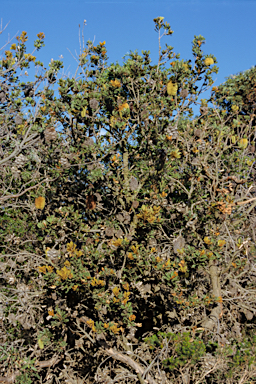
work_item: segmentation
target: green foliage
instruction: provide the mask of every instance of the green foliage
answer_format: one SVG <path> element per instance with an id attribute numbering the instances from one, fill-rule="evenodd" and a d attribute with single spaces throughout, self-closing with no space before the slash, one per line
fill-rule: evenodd
<path id="1" fill-rule="evenodd" d="M 163 366 L 168 368 L 171 371 L 178 370 L 185 365 L 190 364 L 194 365 L 199 362 L 201 357 L 205 354 L 206 348 L 203 342 L 198 338 L 194 339 L 190 332 L 178 333 L 177 334 L 171 333 L 158 332 L 157 334 L 144 340 L 149 344 L 151 349 L 159 348 L 161 349 L 167 346 L 170 351 L 171 356 L 162 360 Z"/>
<path id="2" fill-rule="evenodd" d="M 239 367 L 246 366 L 250 367 L 256 361 L 255 354 L 256 342 L 256 338 L 254 334 L 251 338 L 251 340 L 247 339 L 239 342 L 235 342 L 232 346 L 233 350 L 231 348 L 227 349 L 232 353 L 234 349 L 235 350 L 235 354 L 233 354 L 233 358 L 232 359 L 229 363 L 229 365 L 231 369 L 229 374 L 231 374 L 231 371 L 235 368 Z"/>
<path id="3" fill-rule="evenodd" d="M 8 348 L 4 346 L 0 347 L 1 353 L 0 358 L 1 366 L 6 368 L 11 366 L 19 370 L 19 373 L 15 375 L 15 379 L 17 383 L 23 384 L 30 384 L 34 382 L 35 378 L 40 379 L 40 377 L 37 372 L 37 370 L 34 365 L 36 358 L 32 359 L 28 358 L 22 358 L 20 353 L 18 349 L 12 347 Z"/>
<path id="4" fill-rule="evenodd" d="M 233 130 L 233 139 L 236 140 L 244 138 L 248 140 L 249 153 L 255 153 L 255 133 L 253 128 L 255 125 L 255 116 L 256 100 L 255 98 L 256 70 L 254 66 L 248 70 L 231 76 L 227 78 L 226 82 L 217 87 L 213 87 L 212 94 L 210 100 L 226 114 L 230 117 L 228 120 L 228 124 L 232 126 Z M 254 160 L 252 155 L 251 160 L 248 159 L 249 162 Z"/>
<path id="5" fill-rule="evenodd" d="M 217 87 L 217 88 L 213 93 L 213 98 L 220 107 L 227 110 L 228 113 L 236 112 L 240 116 L 249 116 L 254 113 L 255 105 L 255 84 L 256 76 L 255 78 L 256 71 L 255 67 L 253 67 L 246 71 L 238 73 L 239 74 L 229 76 L 226 81 L 226 82 Z"/>

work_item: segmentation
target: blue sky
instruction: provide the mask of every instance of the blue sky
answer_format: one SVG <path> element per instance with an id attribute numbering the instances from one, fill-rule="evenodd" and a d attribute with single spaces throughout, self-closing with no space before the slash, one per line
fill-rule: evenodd
<path id="1" fill-rule="evenodd" d="M 150 50 L 150 56 L 155 64 L 158 58 L 158 35 L 154 30 L 153 19 L 159 16 L 163 16 L 174 32 L 172 36 L 164 37 L 162 41 L 162 48 L 166 43 L 174 47 L 174 52 L 180 53 L 180 59 L 193 59 L 191 48 L 194 35 L 202 35 L 206 40 L 206 44 L 202 46 L 205 53 L 214 55 L 218 60 L 219 73 L 214 75 L 215 85 L 221 84 L 227 76 L 249 69 L 256 64 L 255 38 L 256 34 L 256 0 L 171 0 L 167 1 L 155 0 L 98 0 L 92 1 L 74 0 L 70 1 L 62 0 L 1 0 L 0 18 L 3 27 L 9 22 L 8 26 L 0 36 L 0 48 L 9 39 L 23 31 L 27 32 L 29 39 L 27 43 L 29 48 L 28 52 L 32 52 L 37 33 L 45 32 L 45 46 L 36 56 L 47 66 L 51 59 L 58 59 L 62 54 L 64 63 L 64 73 L 74 75 L 76 68 L 76 62 L 71 53 L 75 56 L 79 51 L 79 26 L 86 20 L 84 31 L 85 42 L 90 39 L 97 44 L 105 40 L 109 59 L 108 64 L 118 61 L 122 65 L 124 54 L 137 49 L 140 54 L 142 50 Z"/>

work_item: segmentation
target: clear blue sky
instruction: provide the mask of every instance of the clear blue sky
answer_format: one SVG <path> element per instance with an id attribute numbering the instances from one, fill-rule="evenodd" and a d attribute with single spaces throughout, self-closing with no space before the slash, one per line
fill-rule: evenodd
<path id="1" fill-rule="evenodd" d="M 150 50 L 153 63 L 157 63 L 158 55 L 158 36 L 154 29 L 153 17 L 163 16 L 174 32 L 172 36 L 164 37 L 162 41 L 162 48 L 166 43 L 174 47 L 174 52 L 181 54 L 180 59 L 193 59 L 191 48 L 194 35 L 201 35 L 205 37 L 207 43 L 202 47 L 205 53 L 214 55 L 218 60 L 219 73 L 214 75 L 215 85 L 221 84 L 227 76 L 249 69 L 256 64 L 255 38 L 256 34 L 256 0 L 171 0 L 167 1 L 155 0 L 69 0 L 1 0 L 0 16 L 3 26 L 10 22 L 7 28 L 0 36 L 0 48 L 10 38 L 24 31 L 28 32 L 28 52 L 32 52 L 37 33 L 45 32 L 45 46 L 36 56 L 47 66 L 51 59 L 57 59 L 62 55 L 66 74 L 74 75 L 76 68 L 76 63 L 68 49 L 74 54 L 79 52 L 79 31 L 78 24 L 83 25 L 83 20 L 87 21 L 84 30 L 84 40 L 95 40 L 95 44 L 106 40 L 107 54 L 109 58 L 108 64 L 118 61 L 122 65 L 124 55 L 131 50 Z"/>

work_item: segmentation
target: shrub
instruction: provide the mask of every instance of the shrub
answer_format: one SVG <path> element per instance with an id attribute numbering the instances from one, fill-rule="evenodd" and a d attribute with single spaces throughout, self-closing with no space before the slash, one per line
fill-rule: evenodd
<path id="1" fill-rule="evenodd" d="M 195 36 L 192 48 L 194 62 L 180 60 L 168 44 L 161 52 L 160 29 L 167 35 L 173 34 L 170 25 L 160 17 L 153 20 L 159 36 L 159 63 L 152 66 L 148 51 L 130 53 L 124 63 L 107 65 L 107 52 L 104 41 L 95 46 L 89 40 L 79 57 L 78 77 L 58 78 L 62 62 L 53 60 L 47 69 L 30 54 L 25 53 L 26 32 L 18 38 L 20 48 L 12 46 L 0 63 L 1 87 L 1 177 L 0 187 L 3 212 L 0 220 L 1 282 L 2 319 L 1 342 L 8 354 L 14 347 L 22 362 L 33 361 L 28 367 L 15 361 L 2 367 L 3 376 L 21 375 L 24 382 L 34 380 L 33 366 L 43 382 L 48 382 L 50 372 L 52 382 L 63 382 L 67 379 L 106 382 L 116 381 L 134 383 L 175 380 L 181 382 L 185 376 L 194 382 L 223 382 L 223 377 L 234 381 L 251 379 L 255 373 L 254 361 L 247 358 L 248 350 L 255 350 L 255 340 L 250 337 L 250 328 L 254 328 L 255 301 L 254 194 L 254 163 L 249 150 L 254 138 L 251 126 L 244 124 L 243 129 L 234 131 L 229 118 L 218 109 L 208 107 L 209 100 L 202 100 L 200 118 L 193 118 L 192 106 L 198 103 L 201 93 L 213 84 L 211 73 L 217 73 L 215 56 L 206 57 L 202 50 L 203 36 Z M 21 83 L 23 68 L 28 69 L 32 61 L 42 70 L 33 83 Z M 239 352 L 234 361 L 241 369 L 230 369 L 230 358 L 223 352 L 226 347 L 233 348 L 237 343 Z M 42 46 L 44 34 L 40 33 L 35 43 L 37 49 Z M 162 354 L 161 345 L 165 339 L 167 343 Z M 164 65 L 167 61 L 172 62 L 168 70 Z"/>

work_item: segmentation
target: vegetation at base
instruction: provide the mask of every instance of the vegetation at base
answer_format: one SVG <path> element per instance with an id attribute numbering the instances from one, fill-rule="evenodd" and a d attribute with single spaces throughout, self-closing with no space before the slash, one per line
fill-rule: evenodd
<path id="1" fill-rule="evenodd" d="M 130 52 L 122 64 L 108 64 L 106 41 L 95 45 L 90 41 L 79 50 L 77 74 L 73 77 L 59 76 L 63 63 L 59 60 L 52 60 L 47 68 L 26 50 L 27 33 L 23 32 L 2 54 L 0 61 L 0 200 L 1 206 L 0 227 L 0 359 L 1 379 L 19 383 L 95 383 L 249 383 L 256 378 L 255 347 L 255 324 L 256 302 L 255 271 L 256 250 L 255 245 L 255 136 L 253 95 L 248 88 L 254 86 L 254 68 L 215 88 L 211 76 L 218 71 L 216 57 L 204 53 L 205 38 L 195 35 L 192 44 L 193 61 L 180 59 L 171 46 L 161 47 L 161 38 L 172 34 L 171 26 L 161 16 L 154 20 L 159 43 L 159 59 L 157 65 L 152 65 L 149 51 Z M 36 52 L 44 46 L 44 34 L 40 31 L 34 44 Z M 26 77 L 32 65 L 36 68 L 35 80 L 26 82 Z M 209 88 L 213 91 L 209 100 L 200 97 Z M 192 108 L 200 104 L 200 115 L 195 117 Z"/>

